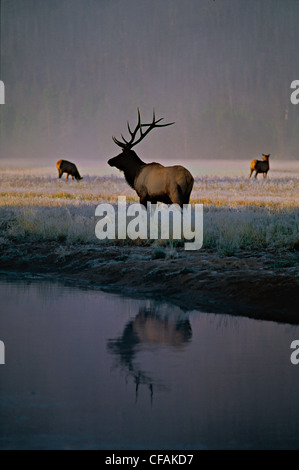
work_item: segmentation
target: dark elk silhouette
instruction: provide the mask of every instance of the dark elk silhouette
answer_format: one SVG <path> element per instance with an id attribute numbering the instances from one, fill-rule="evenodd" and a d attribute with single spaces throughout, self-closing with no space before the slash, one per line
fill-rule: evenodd
<path id="1" fill-rule="evenodd" d="M 268 177 L 267 176 L 267 174 L 270 168 L 269 164 L 269 160 L 270 154 L 267 155 L 263 154 L 262 153 L 263 160 L 253 160 L 250 165 L 250 178 L 255 170 L 255 178 L 256 178 L 258 173 L 262 173 L 264 178 Z"/>
<path id="2" fill-rule="evenodd" d="M 142 346 L 150 344 L 154 346 L 168 345 L 177 349 L 181 349 L 185 344 L 191 340 L 192 334 L 189 318 L 160 312 L 154 308 L 141 308 L 134 319 L 129 321 L 125 327 L 122 336 L 116 339 L 109 340 L 107 345 L 109 352 L 113 354 L 116 358 L 116 365 L 129 377 L 133 378 L 135 384 L 136 402 L 138 397 L 138 393 L 140 385 L 144 385 L 149 389 L 152 402 L 155 385 L 163 389 L 163 385 L 141 369 L 141 365 L 135 361 L 136 356 L 140 350 Z"/>
<path id="3" fill-rule="evenodd" d="M 58 170 L 58 176 L 60 179 L 64 172 L 65 174 L 66 172 L 66 180 L 68 180 L 69 175 L 71 175 L 73 180 L 74 178 L 78 181 L 82 179 L 83 179 L 80 175 L 77 168 L 75 164 L 66 160 L 61 160 L 57 161 L 56 166 Z"/>
<path id="4" fill-rule="evenodd" d="M 182 208 L 184 203 L 188 205 L 194 182 L 193 176 L 187 169 L 179 165 L 166 167 L 156 162 L 148 163 L 143 162 L 131 148 L 139 143 L 153 128 L 170 126 L 175 123 L 162 124 L 158 124 L 163 118 L 156 120 L 154 110 L 153 113 L 153 121 L 149 124 L 142 124 L 138 108 L 138 122 L 134 131 L 132 132 L 128 122 L 127 125 L 131 138 L 128 142 L 122 135 L 123 142 L 118 141 L 115 137 L 112 137 L 115 143 L 122 148 L 122 153 L 111 159 L 107 162 L 110 166 L 115 167 L 124 172 L 124 175 L 127 182 L 137 193 L 140 199 L 140 203 L 146 207 L 147 202 L 156 203 L 159 201 L 168 204 L 179 204 Z M 139 139 L 135 139 L 139 131 Z"/>

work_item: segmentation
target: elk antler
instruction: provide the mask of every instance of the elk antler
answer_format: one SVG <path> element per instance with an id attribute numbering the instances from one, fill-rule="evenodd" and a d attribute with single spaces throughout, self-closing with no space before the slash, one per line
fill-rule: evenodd
<path id="1" fill-rule="evenodd" d="M 161 118 L 156 120 L 155 116 L 155 112 L 153 109 L 153 121 L 149 124 L 142 124 L 141 121 L 139 108 L 137 108 L 138 112 L 138 122 L 136 127 L 134 131 L 132 131 L 128 121 L 127 124 L 128 130 L 131 136 L 130 142 L 125 139 L 121 133 L 123 141 L 122 143 L 113 136 L 112 138 L 115 143 L 120 147 L 124 149 L 125 148 L 130 149 L 142 140 L 153 128 L 158 127 L 166 127 L 175 123 L 173 122 L 165 124 L 157 124 L 165 118 Z M 134 142 L 136 135 L 139 130 L 141 136 Z M 147 127 L 146 131 L 142 133 L 142 128 Z"/>

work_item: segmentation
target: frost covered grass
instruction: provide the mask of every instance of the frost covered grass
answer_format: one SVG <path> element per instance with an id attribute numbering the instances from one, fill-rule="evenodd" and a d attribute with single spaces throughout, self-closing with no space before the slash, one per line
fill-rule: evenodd
<path id="1" fill-rule="evenodd" d="M 127 197 L 127 200 L 135 200 L 135 193 L 127 184 L 123 178 L 112 176 L 86 176 L 79 182 L 70 180 L 66 182 L 64 178 L 60 180 L 54 177 L 15 174 L 13 175 L 4 175 L 0 173 L 0 190 L 1 206 L 26 206 L 57 207 L 73 205 L 77 206 L 84 205 L 88 202 L 96 204 L 105 201 L 117 200 L 117 195 L 123 195 Z"/>
<path id="2" fill-rule="evenodd" d="M 204 214 L 204 245 L 207 247 L 215 248 L 221 253 L 227 255 L 232 255 L 241 249 L 257 250 L 290 249 L 294 247 L 299 240 L 299 208 L 294 206 L 286 208 L 279 207 L 268 207 L 240 206 L 237 208 L 209 207 Z"/>
<path id="3" fill-rule="evenodd" d="M 234 207 L 245 205 L 250 206 L 298 207 L 299 203 L 299 174 L 291 177 L 277 177 L 265 179 L 261 177 L 258 179 L 242 177 L 196 177 L 194 187 L 192 194 L 192 202 L 198 202 L 215 205 Z"/>
<path id="4" fill-rule="evenodd" d="M 113 241 L 99 241 L 95 236 L 95 208 L 99 203 L 106 202 L 116 204 L 118 196 L 126 196 L 128 203 L 138 201 L 137 195 L 127 184 L 122 176 L 107 175 L 103 176 L 85 175 L 81 182 L 58 180 L 56 176 L 15 169 L 0 172 L 0 232 L 1 242 L 5 244 L 12 240 L 53 241 L 62 241 L 68 243 L 102 244 L 101 243 L 141 244 L 158 243 L 138 240 Z M 244 249 L 256 250 L 263 249 L 289 249 L 299 242 L 299 172 L 287 175 L 274 173 L 265 180 L 259 176 L 257 180 L 242 176 L 197 176 L 191 196 L 191 203 L 204 203 L 204 247 L 209 248 L 228 255 Z M 170 243 L 161 241 L 160 245 L 166 245 Z"/>
<path id="5" fill-rule="evenodd" d="M 84 205 L 88 202 L 95 203 L 106 201 L 116 201 L 119 195 L 126 196 L 127 201 L 138 201 L 135 191 L 130 188 L 123 177 L 113 176 L 85 176 L 84 180 L 79 182 L 73 181 L 57 180 L 57 178 L 28 175 L 4 175 L 0 173 L 0 188 L 1 206 L 45 206 L 54 207 L 70 205 Z M 241 205 L 292 207 L 297 207 L 299 203 L 299 174 L 292 177 L 269 178 L 265 180 L 261 178 L 257 180 L 243 177 L 213 177 L 206 176 L 196 177 L 191 197 L 191 202 L 233 207 Z"/>

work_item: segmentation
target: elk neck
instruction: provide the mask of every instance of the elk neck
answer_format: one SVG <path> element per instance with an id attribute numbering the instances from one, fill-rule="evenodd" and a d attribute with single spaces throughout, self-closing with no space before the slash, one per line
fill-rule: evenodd
<path id="1" fill-rule="evenodd" d="M 128 156 L 124 173 L 125 178 L 128 184 L 134 189 L 134 182 L 136 178 L 139 174 L 142 169 L 146 164 L 139 158 L 135 152 L 131 151 L 130 152 L 130 156 Z"/>

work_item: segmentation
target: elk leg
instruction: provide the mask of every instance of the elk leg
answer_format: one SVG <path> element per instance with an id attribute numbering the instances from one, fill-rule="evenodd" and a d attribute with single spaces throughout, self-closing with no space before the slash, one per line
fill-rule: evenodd
<path id="1" fill-rule="evenodd" d="M 175 197 L 171 200 L 172 205 L 173 204 L 176 204 L 180 206 L 182 209 L 183 207 L 183 201 L 178 197 L 179 198 Z"/>
<path id="2" fill-rule="evenodd" d="M 183 207 L 184 199 L 181 187 L 178 185 L 177 184 L 176 190 L 171 194 L 170 199 L 173 204 L 178 204 L 182 209 Z"/>
<path id="3" fill-rule="evenodd" d="M 69 174 L 67 172 L 66 177 L 66 182 L 68 180 Z"/>
<path id="4" fill-rule="evenodd" d="M 63 173 L 61 173 L 63 172 L 59 170 L 58 173 L 59 174 L 58 178 L 60 179 Z"/>
<path id="5" fill-rule="evenodd" d="M 250 179 L 254 170 L 251 169 L 250 173 L 250 177 L 249 175 Z"/>
<path id="6" fill-rule="evenodd" d="M 189 204 L 190 200 L 190 193 L 189 195 L 185 197 L 185 199 L 183 203 L 185 204 Z"/>
<path id="7" fill-rule="evenodd" d="M 141 198 L 140 196 L 140 201 L 139 201 L 141 205 L 145 205 L 144 206 L 147 210 L 147 204 L 148 200 L 147 196 L 142 196 Z"/>
<path id="8" fill-rule="evenodd" d="M 257 178 L 257 176 L 258 172 L 256 170 L 255 174 L 255 178 Z"/>

